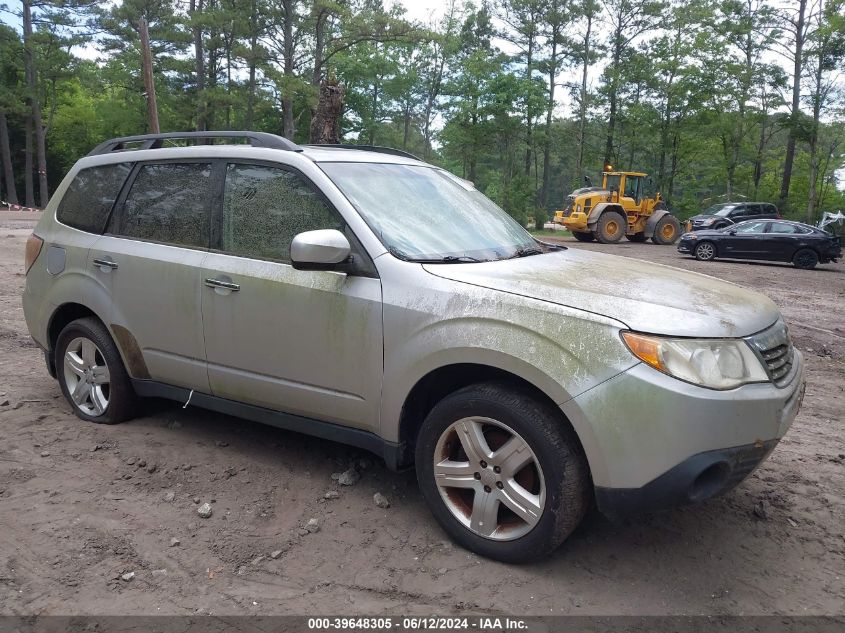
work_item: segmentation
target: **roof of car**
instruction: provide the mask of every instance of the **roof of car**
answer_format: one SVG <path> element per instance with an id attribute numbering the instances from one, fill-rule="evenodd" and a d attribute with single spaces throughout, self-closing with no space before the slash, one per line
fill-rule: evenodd
<path id="1" fill-rule="evenodd" d="M 171 132 L 139 135 L 115 138 L 104 141 L 95 147 L 86 158 L 120 156 L 119 160 L 126 160 L 125 156 L 131 156 L 130 160 L 150 160 L 156 157 L 175 157 L 196 158 L 206 156 L 235 156 L 245 153 L 267 159 L 276 152 L 290 152 L 302 155 L 315 162 L 371 162 L 405 164 L 419 164 L 423 161 L 403 150 L 369 145 L 299 145 L 281 136 L 262 132 L 226 130 L 222 131 L 207 131 Z M 107 159 L 85 161 L 94 164 L 115 162 Z M 223 139 L 235 141 L 221 144 L 214 143 Z"/>

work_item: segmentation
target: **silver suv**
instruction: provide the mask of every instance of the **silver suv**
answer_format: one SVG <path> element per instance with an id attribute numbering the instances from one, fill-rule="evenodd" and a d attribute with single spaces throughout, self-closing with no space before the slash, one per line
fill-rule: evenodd
<path id="1" fill-rule="evenodd" d="M 380 455 L 391 469 L 415 466 L 421 491 L 439 524 L 460 544 L 488 557 L 515 562 L 548 554 L 574 530 L 594 500 L 601 512 L 615 516 L 707 499 L 737 485 L 769 454 L 793 421 L 803 396 L 803 362 L 775 305 L 767 297 L 712 278 L 639 261 L 541 243 L 471 185 L 443 170 L 393 150 L 298 146 L 277 136 L 250 132 L 165 134 L 117 139 L 101 144 L 67 174 L 27 244 L 24 308 L 28 327 L 77 417 L 94 422 L 116 424 L 138 414 L 138 396 L 156 396 L 354 445 Z M 210 136 L 246 138 L 248 144 L 214 144 Z M 206 144 L 163 147 L 199 135 Z"/>

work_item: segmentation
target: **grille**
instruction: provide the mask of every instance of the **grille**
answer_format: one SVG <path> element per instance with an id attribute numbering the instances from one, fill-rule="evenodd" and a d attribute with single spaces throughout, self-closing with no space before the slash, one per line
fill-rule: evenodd
<path id="1" fill-rule="evenodd" d="M 764 331 L 749 337 L 747 340 L 763 362 L 772 381 L 779 387 L 785 386 L 789 381 L 794 360 L 794 348 L 791 343 L 787 327 L 781 319 L 776 324 Z"/>

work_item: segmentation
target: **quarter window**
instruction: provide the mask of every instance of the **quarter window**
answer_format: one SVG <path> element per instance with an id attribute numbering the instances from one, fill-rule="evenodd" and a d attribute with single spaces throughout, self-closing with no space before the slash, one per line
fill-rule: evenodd
<path id="1" fill-rule="evenodd" d="M 162 163 L 142 165 L 136 177 L 125 202 L 119 234 L 124 236 L 188 247 L 209 248 L 210 206 L 212 197 L 211 166 L 207 163 Z"/>
<path id="2" fill-rule="evenodd" d="M 769 233 L 786 234 L 805 234 L 810 232 L 810 231 L 801 226 L 779 222 L 773 222 L 770 226 Z"/>
<path id="3" fill-rule="evenodd" d="M 69 186 L 61 200 L 57 212 L 57 219 L 64 224 L 90 233 L 102 233 L 109 214 L 123 184 L 131 169 L 131 163 L 119 163 L 110 165 L 89 168 L 80 170 Z"/>
<path id="4" fill-rule="evenodd" d="M 304 231 L 323 229 L 344 229 L 344 222 L 336 212 L 327 205 L 314 188 L 297 173 L 269 166 L 242 164 L 230 164 L 227 169 L 224 198 L 222 226 L 222 247 L 225 252 L 243 256 L 290 262 L 290 245 L 295 235 Z"/>

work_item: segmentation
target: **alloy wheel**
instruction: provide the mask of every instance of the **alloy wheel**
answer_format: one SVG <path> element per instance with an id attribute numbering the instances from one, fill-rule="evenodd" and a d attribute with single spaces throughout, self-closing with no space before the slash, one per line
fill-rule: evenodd
<path id="1" fill-rule="evenodd" d="M 709 260 L 713 258 L 715 253 L 714 248 L 710 243 L 705 242 L 698 245 L 696 249 L 696 256 L 701 260 Z"/>
<path id="2" fill-rule="evenodd" d="M 545 507 L 546 489 L 543 474 L 538 458 L 525 440 L 515 431 L 499 421 L 482 417 L 466 417 L 452 424 L 441 434 L 434 452 L 434 479 L 444 503 L 454 517 L 468 529 L 485 538 L 502 541 L 520 538 L 529 532 L 539 521 Z"/>
<path id="3" fill-rule="evenodd" d="M 77 337 L 72 340 L 65 350 L 63 365 L 63 377 L 69 394 L 74 404 L 85 414 L 96 417 L 104 414 L 109 404 L 110 386 L 110 373 L 104 357 L 101 351 L 93 341 L 84 337 Z"/>

